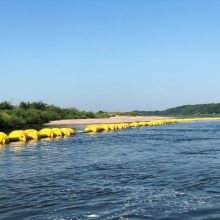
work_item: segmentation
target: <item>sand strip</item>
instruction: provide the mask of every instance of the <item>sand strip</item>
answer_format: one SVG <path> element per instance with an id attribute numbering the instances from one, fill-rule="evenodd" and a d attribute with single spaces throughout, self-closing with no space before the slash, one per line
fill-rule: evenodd
<path id="1" fill-rule="evenodd" d="M 118 116 L 109 118 L 93 119 L 74 119 L 62 120 L 52 121 L 43 125 L 48 126 L 54 126 L 59 125 L 57 126 L 65 125 L 63 126 L 72 125 L 77 125 L 96 124 L 103 124 L 120 123 L 124 123 L 135 122 L 148 121 L 164 119 L 170 119 L 169 117 L 165 117 L 149 116 Z"/>

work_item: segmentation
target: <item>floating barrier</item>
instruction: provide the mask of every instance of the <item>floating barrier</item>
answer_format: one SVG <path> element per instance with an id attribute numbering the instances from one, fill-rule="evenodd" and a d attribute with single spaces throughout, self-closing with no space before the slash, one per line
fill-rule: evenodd
<path id="1" fill-rule="evenodd" d="M 0 146 L 3 145 L 10 143 L 15 143 L 22 144 L 28 141 L 31 142 L 36 142 L 36 141 L 41 139 L 44 140 L 44 139 L 51 140 L 56 137 L 59 138 L 63 137 L 64 136 L 70 136 L 74 134 L 75 132 L 75 130 L 71 128 L 42 128 L 38 133 L 38 131 L 34 129 L 20 130 L 16 130 L 9 133 L 8 135 L 2 132 L 0 132 Z"/>
<path id="2" fill-rule="evenodd" d="M 0 146 L 6 144 L 13 142 L 21 143 L 21 144 L 26 142 L 29 141 L 36 141 L 41 139 L 44 140 L 51 140 L 54 138 L 61 138 L 66 136 L 70 136 L 76 133 L 75 129 L 69 128 L 44 128 L 39 131 L 33 129 L 21 130 L 17 130 L 13 131 L 8 135 L 2 132 L 0 132 Z M 138 122 L 126 123 L 104 124 L 95 124 L 86 126 L 83 133 L 89 133 L 106 132 L 131 128 L 136 128 L 146 126 L 159 126 L 168 124 L 179 123 L 184 123 L 196 121 L 213 121 L 220 120 L 220 118 L 187 118 L 183 119 L 168 119 L 156 120 L 145 122 L 147 121 Z"/>
<path id="3" fill-rule="evenodd" d="M 139 122 L 125 123 L 107 124 L 99 124 L 89 125 L 84 129 L 85 133 L 93 133 L 105 131 L 120 130 L 122 129 L 135 128 L 146 126 L 157 126 L 169 124 L 178 123 L 183 123 L 197 121 L 209 121 L 220 120 L 220 118 L 187 118 L 183 119 L 166 119 L 156 120 L 145 122 L 146 121 Z"/>

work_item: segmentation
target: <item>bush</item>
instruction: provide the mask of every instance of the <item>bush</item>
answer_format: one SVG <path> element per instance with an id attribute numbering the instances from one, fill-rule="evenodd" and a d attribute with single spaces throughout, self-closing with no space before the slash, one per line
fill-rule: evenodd
<path id="1" fill-rule="evenodd" d="M 18 127 L 22 127 L 28 125 L 41 125 L 48 122 L 53 120 L 68 119 L 94 118 L 102 118 L 111 117 L 108 113 L 101 111 L 97 113 L 82 111 L 80 111 L 75 108 L 62 108 L 52 105 L 48 105 L 42 102 L 21 102 L 18 106 L 14 106 L 8 102 L 0 103 L 0 127 L 1 129 Z"/>
<path id="2" fill-rule="evenodd" d="M 0 103 L 0 110 L 11 110 L 15 107 L 9 102 L 5 101 L 5 102 Z"/>

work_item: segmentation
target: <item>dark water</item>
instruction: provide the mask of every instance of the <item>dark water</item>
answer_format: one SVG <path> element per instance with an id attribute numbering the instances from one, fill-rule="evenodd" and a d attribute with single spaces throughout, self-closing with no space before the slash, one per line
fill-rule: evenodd
<path id="1" fill-rule="evenodd" d="M 52 219 L 56 220 L 73 219 L 173 219 L 220 219 L 220 122 L 197 122 L 193 123 L 169 125 L 154 127 L 144 127 L 137 129 L 132 129 L 94 135 L 82 134 L 73 136 L 67 139 L 55 140 L 51 142 L 39 142 L 35 145 L 28 144 L 21 146 L 7 146 L 0 150 L 0 219 Z"/>

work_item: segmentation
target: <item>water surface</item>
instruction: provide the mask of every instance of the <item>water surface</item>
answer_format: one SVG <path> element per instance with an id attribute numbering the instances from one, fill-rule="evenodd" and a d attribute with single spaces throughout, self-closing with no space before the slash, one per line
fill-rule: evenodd
<path id="1" fill-rule="evenodd" d="M 84 134 L 76 135 L 69 138 L 18 146 L 10 145 L 0 149 L 0 219 L 55 219 L 59 220 L 80 219 L 118 219 L 122 220 L 129 219 L 220 219 L 220 122 L 196 122 L 192 123 L 177 124 L 154 127 L 144 127 L 94 135 Z"/>

